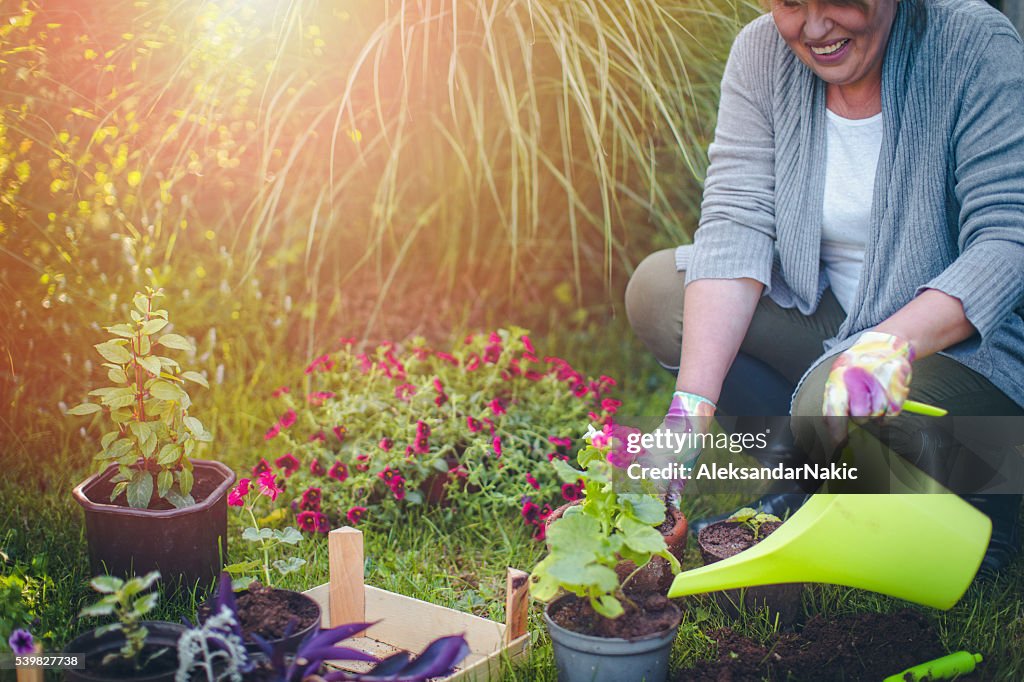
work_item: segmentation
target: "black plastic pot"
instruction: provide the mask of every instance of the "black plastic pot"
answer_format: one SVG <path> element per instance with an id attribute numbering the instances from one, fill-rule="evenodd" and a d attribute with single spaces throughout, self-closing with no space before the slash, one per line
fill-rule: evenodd
<path id="1" fill-rule="evenodd" d="M 289 637 L 266 640 L 271 647 L 281 650 L 287 655 L 294 655 L 303 640 L 319 631 L 322 618 L 322 611 L 318 603 L 310 597 L 300 592 L 276 588 L 272 588 L 274 592 L 290 594 L 290 600 L 299 600 L 308 604 L 315 608 L 316 616 L 313 622 L 309 625 L 292 633 Z M 209 601 L 200 606 L 198 615 L 202 621 L 211 616 L 216 602 L 216 597 L 212 597 Z M 252 654 L 261 654 L 262 650 L 259 645 L 249 639 L 248 632 L 243 630 L 243 637 L 246 649 Z M 250 590 L 242 590 L 235 594 L 236 603 L 244 598 Z"/>
<path id="2" fill-rule="evenodd" d="M 786 583 L 727 590 L 715 593 L 715 598 L 720 607 L 728 614 L 735 617 L 742 611 L 749 612 L 767 608 L 770 614 L 777 614 L 780 624 L 787 626 L 794 624 L 802 612 L 803 583 Z M 702 538 L 714 528 L 727 524 L 736 523 L 723 520 L 707 526 L 698 533 L 698 544 L 705 566 L 735 555 L 733 554 L 720 554 L 706 544 Z M 781 524 L 771 523 L 768 531 L 762 535 L 761 540 L 775 530 Z"/>
<path id="3" fill-rule="evenodd" d="M 571 631 L 555 623 L 550 614 L 558 610 L 564 597 L 549 604 L 544 611 L 544 618 L 551 638 L 559 682 L 663 682 L 667 678 L 669 659 L 681 618 L 680 609 L 673 604 L 669 604 L 680 616 L 675 626 L 664 631 L 634 639 L 597 637 Z"/>
<path id="4" fill-rule="evenodd" d="M 95 634 L 96 630 L 90 630 L 71 641 L 64 649 L 65 654 L 85 654 L 85 667 L 81 669 L 69 669 L 65 671 L 65 681 L 70 682 L 100 682 L 118 680 L 126 680 L 134 682 L 174 682 L 178 662 L 177 649 L 177 642 L 186 629 L 183 625 L 161 621 L 145 621 L 141 624 L 148 629 L 145 647 L 140 657 L 144 660 L 160 649 L 168 649 L 162 656 L 171 658 L 165 671 L 154 673 L 116 673 L 102 665 L 103 658 L 108 654 L 117 653 L 126 641 L 121 631 L 108 632 L 98 637 Z"/>
<path id="5" fill-rule="evenodd" d="M 184 509 L 135 509 L 110 502 L 111 480 L 118 468 L 113 466 L 85 480 L 73 490 L 73 497 L 84 508 L 91 574 L 140 575 L 159 569 L 163 584 L 173 589 L 210 585 L 216 578 L 227 556 L 227 513 L 226 496 L 236 477 L 233 471 L 219 462 L 193 460 L 195 481 L 192 493 L 197 504 Z"/>

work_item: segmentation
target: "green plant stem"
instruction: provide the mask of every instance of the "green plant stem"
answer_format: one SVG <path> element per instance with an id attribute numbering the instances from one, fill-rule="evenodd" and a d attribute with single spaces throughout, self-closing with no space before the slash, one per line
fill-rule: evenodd
<path id="1" fill-rule="evenodd" d="M 261 537 L 260 541 L 261 548 L 263 555 L 264 586 L 271 587 L 269 568 L 269 547 L 267 542 Z M 247 505 L 246 508 L 252 520 L 253 525 L 259 533 L 260 527 L 251 506 Z"/>

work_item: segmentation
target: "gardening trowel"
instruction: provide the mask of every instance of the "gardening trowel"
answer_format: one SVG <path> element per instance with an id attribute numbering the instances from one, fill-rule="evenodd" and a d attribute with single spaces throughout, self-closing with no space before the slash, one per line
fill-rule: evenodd
<path id="1" fill-rule="evenodd" d="M 968 588 L 980 565 L 991 535 L 990 519 L 954 494 L 815 494 L 786 522 L 758 544 L 727 559 L 677 575 L 667 595 L 671 597 L 766 584 L 806 582 L 830 583 L 869 590 L 944 610 L 953 606 Z"/>

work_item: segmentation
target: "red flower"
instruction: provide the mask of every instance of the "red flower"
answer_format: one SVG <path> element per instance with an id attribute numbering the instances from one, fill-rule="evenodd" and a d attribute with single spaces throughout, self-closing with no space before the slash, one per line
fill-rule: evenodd
<path id="1" fill-rule="evenodd" d="M 570 438 L 566 438 L 553 436 L 550 436 L 548 439 L 550 443 L 556 446 L 556 448 L 567 448 L 571 446 L 572 442 Z"/>
<path id="2" fill-rule="evenodd" d="M 335 393 L 328 391 L 317 391 L 319 392 L 314 392 L 307 395 L 307 402 L 312 405 L 317 406 L 321 406 L 327 400 L 335 397 Z"/>
<path id="3" fill-rule="evenodd" d="M 299 528 L 304 531 L 312 533 L 317 531 L 317 511 L 302 511 L 297 517 Z"/>
<path id="4" fill-rule="evenodd" d="M 534 502 L 529 498 L 525 496 L 521 509 L 521 514 L 526 524 L 534 524 L 538 523 L 540 519 L 541 507 Z"/>
<path id="5" fill-rule="evenodd" d="M 272 393 L 272 397 L 279 397 L 284 394 L 290 393 L 290 388 L 286 386 L 282 386 L 275 389 Z"/>
<path id="6" fill-rule="evenodd" d="M 450 468 L 448 473 L 450 477 L 462 478 L 466 478 L 470 475 L 468 471 L 461 463 Z"/>
<path id="7" fill-rule="evenodd" d="M 535 489 L 539 490 L 540 486 L 538 482 L 535 477 L 531 474 L 527 473 L 525 477 L 528 484 Z"/>
<path id="8" fill-rule="evenodd" d="M 389 486 L 396 500 L 400 501 L 404 499 L 406 494 L 405 487 L 405 479 L 397 475 Z"/>
<path id="9" fill-rule="evenodd" d="M 276 477 L 272 471 L 268 469 L 260 474 L 259 479 L 260 493 L 269 497 L 274 502 L 282 490 L 277 484 Z"/>
<path id="10" fill-rule="evenodd" d="M 496 364 L 500 358 L 502 350 L 502 345 L 494 344 L 492 345 L 488 345 L 485 349 L 483 357 L 483 361 L 488 364 Z"/>
<path id="11" fill-rule="evenodd" d="M 578 398 L 581 398 L 586 396 L 588 392 L 588 388 L 585 384 L 581 382 L 573 385 L 572 390 L 573 395 Z"/>
<path id="12" fill-rule="evenodd" d="M 310 435 L 308 442 L 318 441 L 322 442 L 326 441 L 326 435 L 322 430 Z"/>
<path id="13" fill-rule="evenodd" d="M 480 358 L 476 354 L 472 354 L 470 358 L 466 365 L 466 371 L 474 371 L 479 368 L 480 364 Z"/>
<path id="14" fill-rule="evenodd" d="M 338 341 L 340 346 L 350 346 L 356 344 L 356 339 L 353 337 L 339 337 Z"/>
<path id="15" fill-rule="evenodd" d="M 265 458 L 261 458 L 260 462 L 252 468 L 253 475 L 258 477 L 262 474 L 267 471 L 271 471 L 271 467 L 269 463 Z"/>
<path id="16" fill-rule="evenodd" d="M 416 427 L 416 433 L 417 437 L 429 437 L 431 433 L 430 426 L 425 422 L 418 419 Z"/>
<path id="17" fill-rule="evenodd" d="M 531 381 L 537 381 L 541 380 L 544 376 L 543 374 L 533 370 L 529 370 L 524 373 L 524 377 Z"/>
<path id="18" fill-rule="evenodd" d="M 488 407 L 492 412 L 495 416 L 499 416 L 503 415 L 507 413 L 504 403 L 498 398 L 494 398 L 488 403 Z"/>
<path id="19" fill-rule="evenodd" d="M 437 351 L 434 355 L 441 360 L 451 365 L 456 366 L 459 364 L 459 360 L 452 355 L 448 353 Z"/>
<path id="20" fill-rule="evenodd" d="M 339 461 L 336 461 L 328 472 L 328 476 L 337 480 L 340 482 L 344 482 L 348 477 L 348 473 L 347 466 L 343 463 Z"/>
<path id="21" fill-rule="evenodd" d="M 393 479 L 397 476 L 399 476 L 399 472 L 395 470 L 390 467 L 386 467 L 384 470 L 378 473 L 378 477 L 384 481 L 386 485 L 391 486 Z"/>
<path id="22" fill-rule="evenodd" d="M 340 442 L 343 442 L 347 434 L 347 428 L 342 425 L 336 426 L 332 429 L 334 434 Z"/>
<path id="23" fill-rule="evenodd" d="M 270 440 L 279 435 L 281 429 L 278 423 L 274 423 L 266 432 L 264 436 L 264 440 Z"/>
<path id="24" fill-rule="evenodd" d="M 396 387 L 394 391 L 395 398 L 402 401 L 407 402 L 418 392 L 414 385 L 408 383 L 404 383 Z"/>
<path id="25" fill-rule="evenodd" d="M 500 457 L 502 454 L 502 443 L 499 435 L 495 435 L 492 440 L 492 447 L 494 452 L 496 456 Z"/>
<path id="26" fill-rule="evenodd" d="M 447 394 L 442 392 L 437 395 L 434 400 L 435 405 L 439 407 L 444 405 L 448 400 Z"/>
<path id="27" fill-rule="evenodd" d="M 368 470 L 369 466 L 367 463 L 369 459 L 369 455 L 365 454 L 360 454 L 356 456 L 356 460 L 360 462 L 360 463 L 353 466 L 357 471 L 364 472 Z"/>
<path id="28" fill-rule="evenodd" d="M 442 383 L 439 379 L 435 377 L 432 382 L 434 388 L 437 393 L 444 393 L 444 388 Z"/>
<path id="29" fill-rule="evenodd" d="M 324 371 L 330 371 L 334 366 L 334 361 L 330 359 L 329 355 L 325 354 L 315 359 L 305 370 L 305 374 L 311 374 L 317 370 Z"/>
<path id="30" fill-rule="evenodd" d="M 411 452 L 417 454 L 427 454 L 430 448 L 429 439 L 425 436 L 420 436 L 415 439 L 414 444 L 411 449 Z M 407 455 L 410 452 L 410 448 L 407 448 Z"/>
<path id="31" fill-rule="evenodd" d="M 320 511 L 322 499 L 322 492 L 320 487 L 309 487 L 302 495 L 298 508 L 304 511 Z"/>
<path id="32" fill-rule="evenodd" d="M 467 416 L 466 418 L 467 422 L 467 426 L 470 432 L 474 433 L 478 432 L 483 428 L 481 422 L 473 417 Z"/>
<path id="33" fill-rule="evenodd" d="M 320 462 L 318 458 L 314 458 L 310 463 L 310 470 L 313 475 L 318 476 L 322 476 L 326 475 L 326 471 L 323 466 Z"/>
<path id="34" fill-rule="evenodd" d="M 609 413 L 614 414 L 617 410 L 622 404 L 622 401 L 610 398 L 606 398 L 601 401 L 601 406 L 602 410 Z"/>
<path id="35" fill-rule="evenodd" d="M 574 484 L 566 483 L 561 486 L 561 490 L 563 498 L 568 501 L 574 501 L 578 499 L 582 496 L 582 481 L 578 481 Z"/>
<path id="36" fill-rule="evenodd" d="M 531 354 L 535 354 L 535 350 L 531 341 L 528 335 L 524 335 L 519 338 L 523 344 L 526 351 Z"/>
<path id="37" fill-rule="evenodd" d="M 347 511 L 346 516 L 349 523 L 356 525 L 365 519 L 367 511 L 366 507 L 358 506 L 353 506 Z"/>
<path id="38" fill-rule="evenodd" d="M 275 465 L 283 471 L 287 479 L 289 477 L 298 470 L 300 463 L 297 458 L 290 453 L 287 453 L 275 460 Z"/>
<path id="39" fill-rule="evenodd" d="M 248 495 L 250 487 L 250 479 L 246 478 L 242 478 L 235 489 L 230 492 L 228 496 L 228 505 L 233 506 L 243 506 L 244 502 L 244 498 Z"/>

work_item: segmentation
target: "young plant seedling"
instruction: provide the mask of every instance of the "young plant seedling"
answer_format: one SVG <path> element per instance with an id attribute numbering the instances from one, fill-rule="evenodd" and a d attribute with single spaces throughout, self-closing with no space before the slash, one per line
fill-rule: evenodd
<path id="1" fill-rule="evenodd" d="M 751 508 L 741 508 L 725 520 L 728 522 L 741 523 L 753 532 L 753 541 L 759 541 L 761 528 L 765 522 L 781 522 L 780 518 L 774 515 L 762 512 L 758 512 Z"/>
<path id="2" fill-rule="evenodd" d="M 117 618 L 117 622 L 95 629 L 95 634 L 98 638 L 106 633 L 121 630 L 126 640 L 119 653 L 106 654 L 102 662 L 107 665 L 119 657 L 132 662 L 136 671 L 144 668 L 149 662 L 168 651 L 166 648 L 157 651 L 144 661 L 140 661 L 140 656 L 144 648 L 148 631 L 141 623 L 145 615 L 154 609 L 159 599 L 159 592 L 147 592 L 160 577 L 159 571 L 153 571 L 141 577 L 135 577 L 127 581 L 111 576 L 100 576 L 93 578 L 90 584 L 93 589 L 104 595 L 99 601 L 81 610 L 80 617 L 97 617 L 113 615 Z"/>

